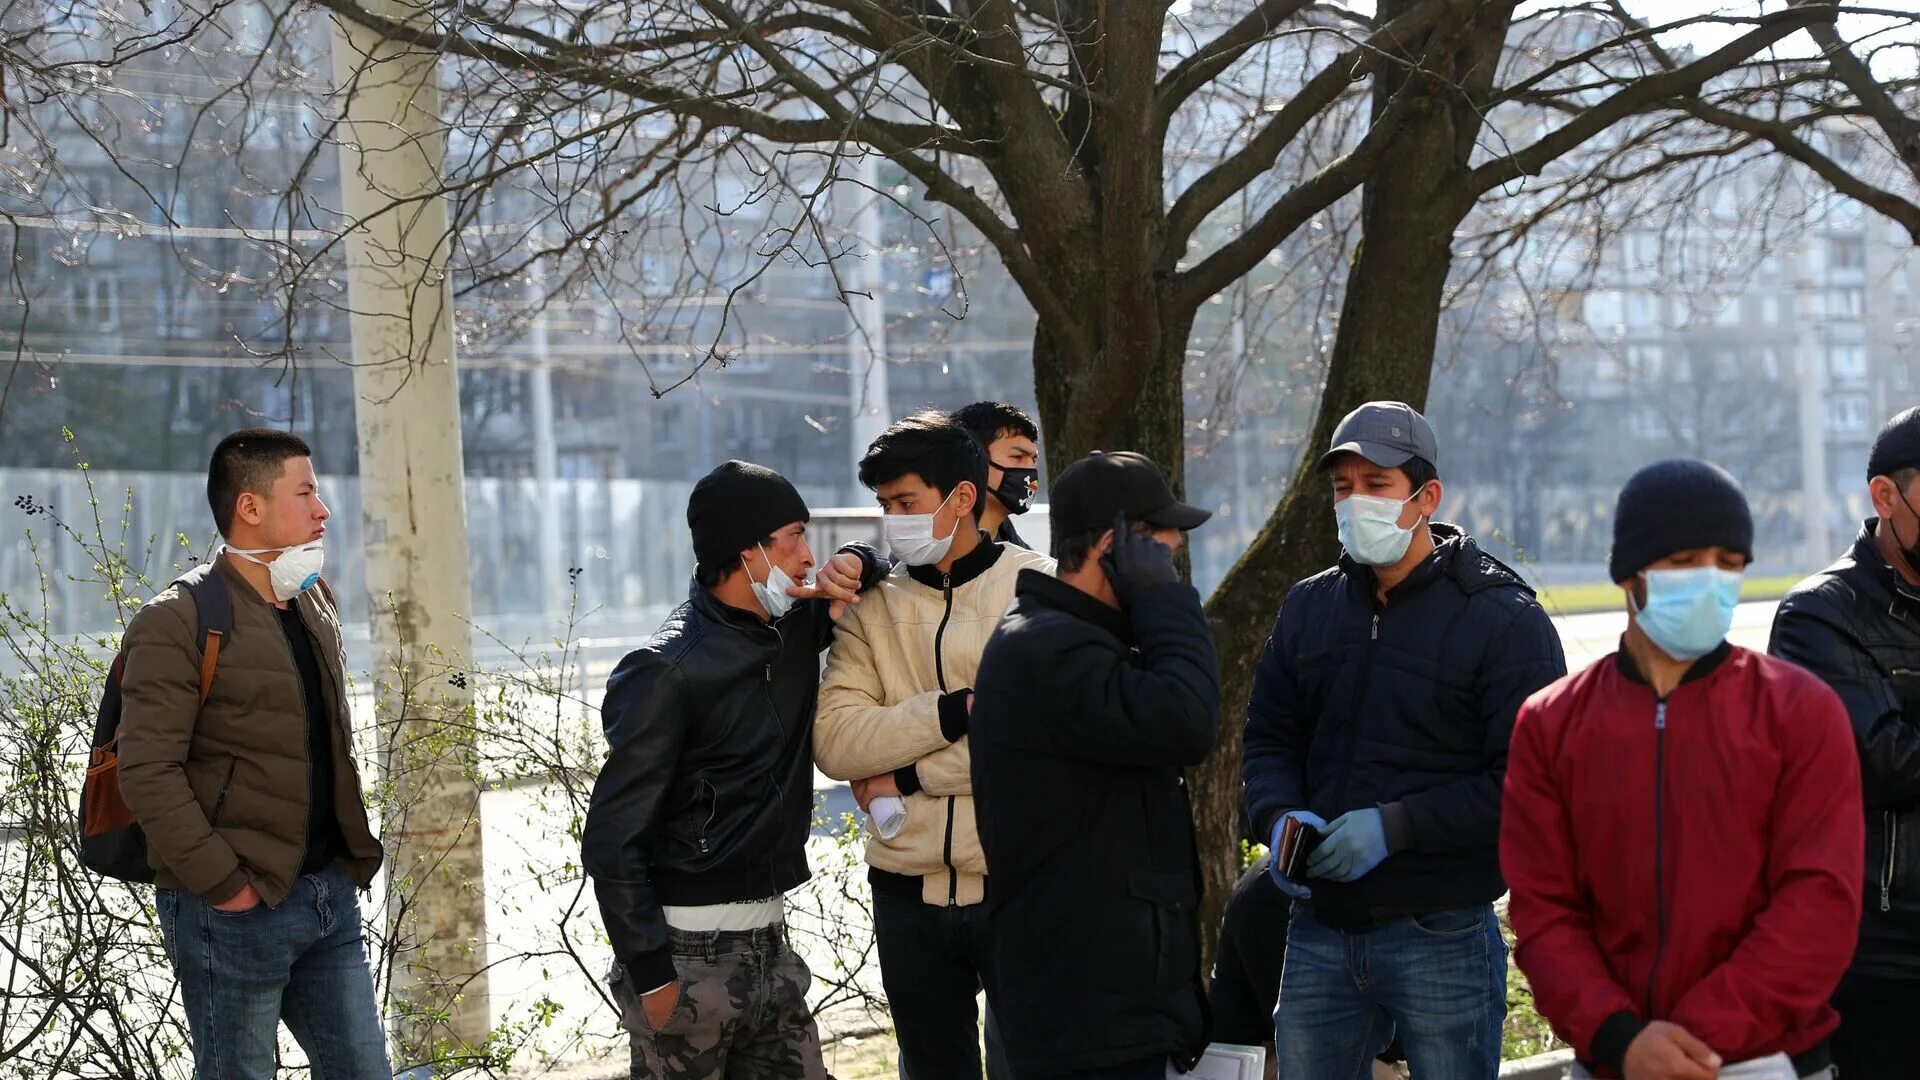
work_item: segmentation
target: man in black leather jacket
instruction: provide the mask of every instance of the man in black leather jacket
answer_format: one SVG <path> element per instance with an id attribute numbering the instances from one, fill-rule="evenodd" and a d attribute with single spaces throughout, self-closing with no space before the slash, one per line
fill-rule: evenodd
<path id="1" fill-rule="evenodd" d="M 1896 416 L 1879 434 L 1869 457 L 1870 496 L 1877 516 L 1868 520 L 1850 552 L 1829 568 L 1801 583 L 1783 600 L 1774 622 L 1770 653 L 1811 670 L 1835 689 L 1847 707 L 1860 751 L 1867 831 L 1864 913 L 1855 959 L 1834 1000 L 1842 1023 L 1831 1044 L 1842 1077 L 1889 1077 L 1911 1073 L 1913 1016 L 1920 1010 L 1920 407 Z"/>
<path id="2" fill-rule="evenodd" d="M 697 483 L 687 508 L 698 567 L 689 599 L 672 613 L 656 635 L 622 661 L 610 678 L 601 718 L 611 751 L 594 787 L 582 837 L 583 856 L 616 957 L 609 982 L 631 1037 L 631 1075 L 723 1080 L 826 1077 L 817 1035 L 806 1001 L 812 974 L 786 941 L 782 896 L 810 877 L 805 850 L 813 806 L 811 741 L 820 658 L 841 611 L 885 571 L 874 550 L 851 544 L 821 566 L 815 584 L 803 585 L 814 559 L 805 538 L 808 509 L 793 486 L 770 469 L 730 460 Z"/>

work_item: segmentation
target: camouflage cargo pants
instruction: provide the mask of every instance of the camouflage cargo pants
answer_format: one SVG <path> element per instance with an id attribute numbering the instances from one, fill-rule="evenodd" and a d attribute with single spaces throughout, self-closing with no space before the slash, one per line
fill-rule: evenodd
<path id="1" fill-rule="evenodd" d="M 639 992 L 617 964 L 611 976 L 611 990 L 622 1011 L 622 1023 L 631 1035 L 630 1077 L 660 1080 L 828 1080 L 817 1031 L 805 999 L 813 978 L 801 957 L 788 946 L 783 926 L 751 931 L 671 932 L 671 947 L 680 982 L 679 1002 L 659 1029 L 652 1029 L 639 1001 Z"/>

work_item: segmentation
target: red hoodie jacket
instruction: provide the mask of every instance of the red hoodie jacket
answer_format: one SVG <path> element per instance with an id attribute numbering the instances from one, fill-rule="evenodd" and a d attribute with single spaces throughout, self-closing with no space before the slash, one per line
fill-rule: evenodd
<path id="1" fill-rule="evenodd" d="M 1813 1049 L 1839 1025 L 1829 1000 L 1855 952 L 1865 840 L 1858 763 L 1846 712 L 1835 693 L 1808 672 L 1765 655 L 1725 645 L 1700 661 L 1662 703 L 1623 650 L 1536 693 L 1519 711 L 1505 779 L 1501 851 L 1520 966 L 1554 1030 L 1603 1075 L 1617 1075 L 1626 1047 L 1646 1023 L 1657 1018 L 1681 1025 L 1730 1062 Z"/>

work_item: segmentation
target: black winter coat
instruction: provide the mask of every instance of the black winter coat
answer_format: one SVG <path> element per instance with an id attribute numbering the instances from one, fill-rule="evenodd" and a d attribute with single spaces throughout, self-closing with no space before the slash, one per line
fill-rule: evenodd
<path id="1" fill-rule="evenodd" d="M 969 728 L 976 819 L 991 874 L 987 905 L 991 958 L 987 990 L 1008 1058 L 1018 1074 L 1087 1070 L 1166 1056 L 1189 1063 L 1205 1048 L 1207 1031 L 1197 917 L 1199 866 L 1182 768 L 1201 762 L 1218 736 L 1219 668 L 1209 628 L 1194 589 L 1178 582 L 1151 586 L 1123 613 L 1054 578 L 1028 569 L 1018 579 L 1016 599 L 983 653 Z"/>
<path id="2" fill-rule="evenodd" d="M 1876 978 L 1920 979 L 1920 590 L 1901 582 L 1879 554 L 1873 541 L 1878 522 L 1869 520 L 1849 555 L 1792 589 L 1776 613 L 1769 653 L 1808 669 L 1834 689 L 1846 706 L 1859 748 L 1866 821 L 1864 912 L 1852 972 Z"/>
<path id="3" fill-rule="evenodd" d="M 696 584 L 652 639 L 624 658 L 609 678 L 601 721 L 611 751 L 595 783 L 582 835 L 582 854 L 616 958 L 643 992 L 675 978 L 662 906 L 707 905 L 775 897 L 809 879 L 805 846 L 813 818 L 812 730 L 822 651 L 831 641 L 833 626 L 827 601 L 802 601 L 773 624 L 722 603 Z M 875 581 L 885 568 L 870 547 L 850 545 L 867 562 L 866 584 Z"/>
<path id="4" fill-rule="evenodd" d="M 1329 822 L 1349 810 L 1380 807 L 1390 854 L 1377 868 L 1351 884 L 1312 879 L 1311 910 L 1327 925 L 1358 930 L 1406 916 L 1491 902 L 1504 892 L 1498 857 L 1499 814 L 1507 751 L 1516 712 L 1528 696 L 1566 673 L 1558 634 L 1526 583 L 1453 526 L 1434 524 L 1436 550 L 1379 605 L 1371 570 L 1350 560 L 1293 586 L 1258 664 L 1248 706 L 1243 762 L 1247 817 L 1263 840 L 1282 813 L 1303 807 Z"/>

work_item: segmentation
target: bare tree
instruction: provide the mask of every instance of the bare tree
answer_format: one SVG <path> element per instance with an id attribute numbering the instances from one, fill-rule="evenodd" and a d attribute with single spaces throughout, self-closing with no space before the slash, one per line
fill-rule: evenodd
<path id="1" fill-rule="evenodd" d="M 1463 224 L 1490 205 L 1512 208 L 1512 233 L 1698 155 L 1770 146 L 1897 218 L 1912 202 L 1800 136 L 1823 117 L 1873 124 L 1912 169 L 1911 85 L 1886 80 L 1852 50 L 1913 41 L 1914 14 L 1862 4 L 1781 0 L 1648 23 L 1615 0 L 1520 6 L 1516 0 L 1380 0 L 1370 12 L 1312 0 L 1198 0 L 1190 5 L 1102 0 L 601 0 L 576 5 L 318 0 L 332 19 L 444 63 L 447 159 L 440 184 L 344 214 L 320 197 L 335 120 L 316 120 L 308 153 L 276 186 L 280 209 L 252 243 L 271 269 L 262 286 L 286 297 L 278 357 L 297 351 L 297 320 L 325 305 L 344 237 L 384 214 L 414 219 L 427 200 L 448 199 L 453 269 L 466 296 L 520 295 L 531 264 L 546 261 L 551 296 L 610 305 L 638 363 L 661 338 L 687 343 L 692 362 L 646 374 L 660 394 L 738 356 L 749 341 L 734 301 L 786 264 L 812 268 L 847 297 L 846 259 L 860 255 L 833 192 L 860 183 L 852 159 L 877 154 L 918 194 L 873 189 L 940 246 L 958 223 L 992 251 L 1034 312 L 1033 378 L 1055 469 L 1095 447 L 1125 445 L 1151 453 L 1180 483 L 1187 440 L 1187 359 L 1202 306 L 1248 278 L 1274 250 L 1328 215 L 1356 223 L 1322 390 L 1304 445 L 1322 445 L 1341 414 L 1369 397 L 1424 402 Z M 1227 736 L 1195 778 L 1195 811 L 1207 860 L 1209 928 L 1233 883 L 1239 826 L 1239 714 L 1259 645 L 1287 587 L 1334 558 L 1328 491 L 1302 462 L 1268 524 L 1208 603 L 1226 679 Z M 302 85 L 313 27 L 290 5 L 272 8 L 272 44 L 225 51 L 218 76 L 235 89 Z M 36 56 L 20 83 L 53 86 L 72 71 Z M 723 303 L 626 305 L 631 296 L 714 294 Z M 1820 45 L 1824 69 L 1781 49 L 1809 32 Z M 1866 44 L 1844 37 L 1855 16 L 1872 18 Z M 382 77 L 381 61 L 370 61 L 340 82 Z M 1704 150 L 1707 130 L 1736 133 Z M 86 71 L 113 70 L 95 49 Z M 751 219 L 746 238 L 723 234 Z"/>

